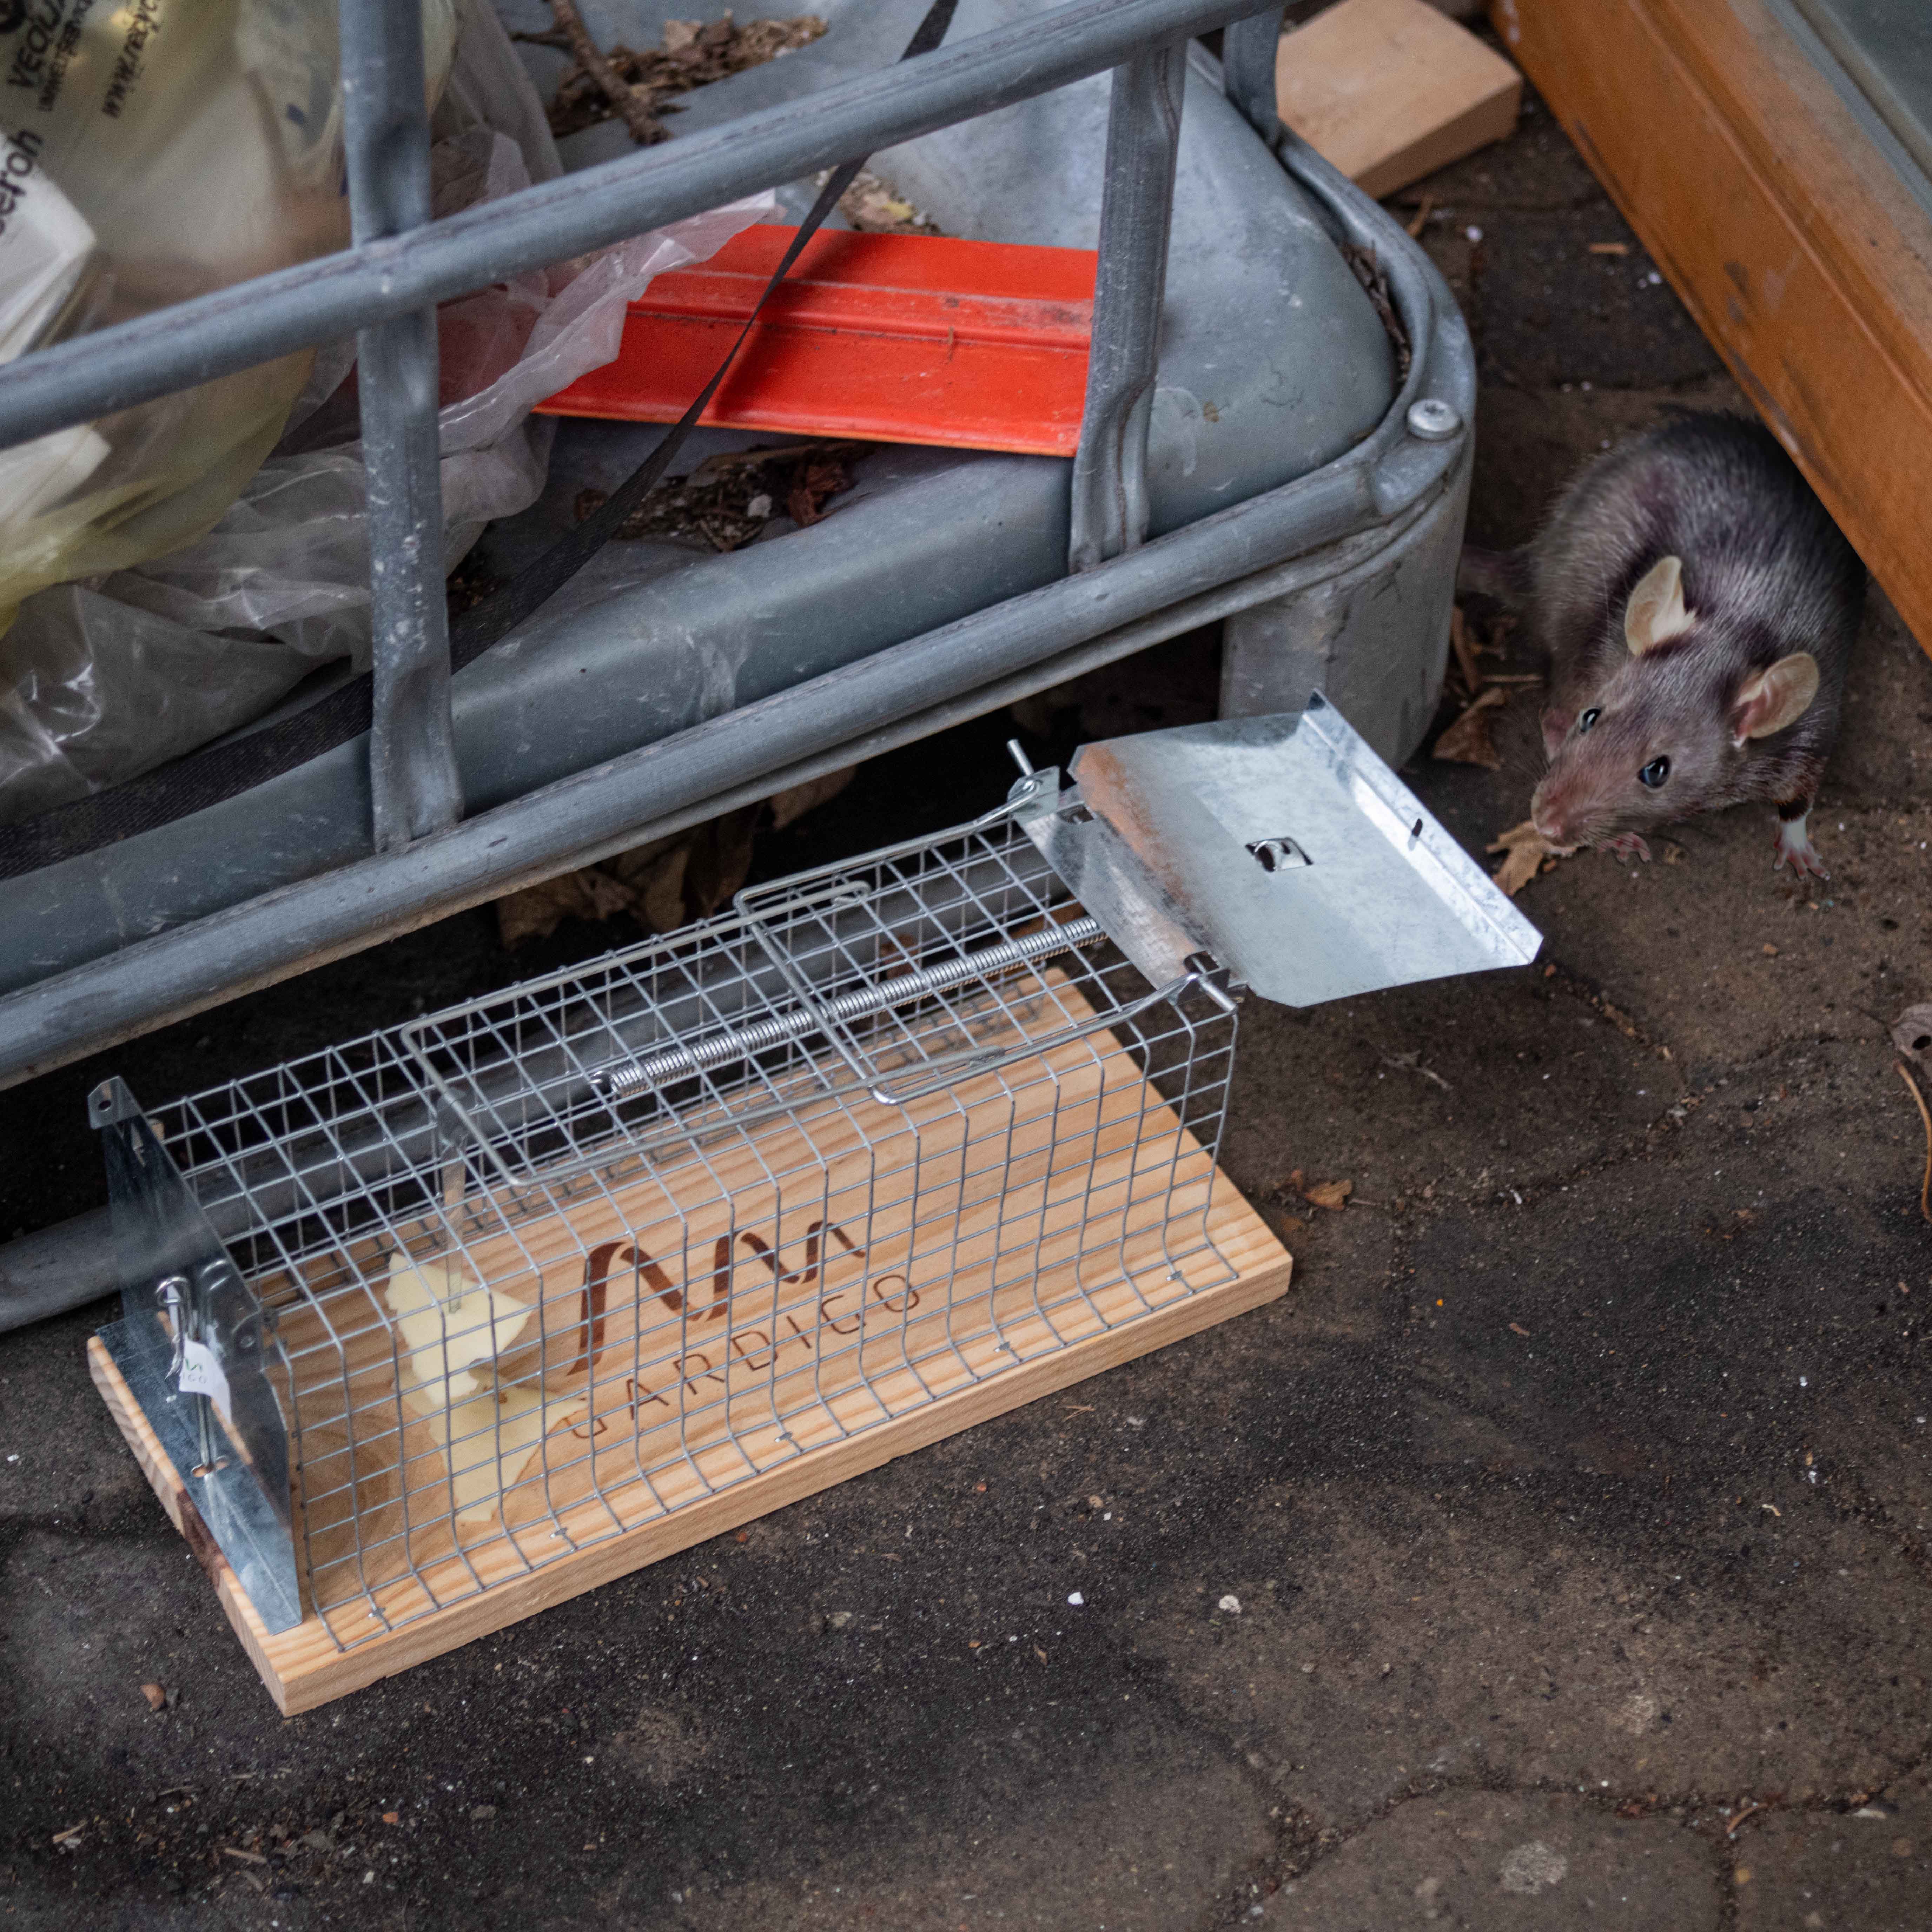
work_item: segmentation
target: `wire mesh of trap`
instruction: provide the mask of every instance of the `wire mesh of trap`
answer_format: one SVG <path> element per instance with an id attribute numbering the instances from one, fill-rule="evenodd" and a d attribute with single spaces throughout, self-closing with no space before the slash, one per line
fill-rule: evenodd
<path id="1" fill-rule="evenodd" d="M 232 1228 L 229 1246 L 274 1318 L 269 1374 L 290 1431 L 297 1554 L 306 1604 L 343 1648 L 1165 1304 L 1234 1277 L 1209 1238 L 1208 1213 L 1235 1040 L 1232 1004 L 1198 987 L 1154 991 L 1111 950 L 1012 821 L 995 815 L 969 828 L 743 893 L 731 914 L 178 1102 L 155 1121 L 201 1201 Z"/>

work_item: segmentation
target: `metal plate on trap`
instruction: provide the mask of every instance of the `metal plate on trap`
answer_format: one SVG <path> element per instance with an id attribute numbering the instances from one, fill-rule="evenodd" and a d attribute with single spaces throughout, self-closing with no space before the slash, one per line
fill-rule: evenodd
<path id="1" fill-rule="evenodd" d="M 1090 744 L 1075 754 L 1070 790 L 1042 772 L 1016 788 L 1016 816 L 1067 886 L 1156 987 L 1182 977 L 1189 956 L 1204 950 L 1258 994 L 1298 1007 L 1420 980 L 1528 963 L 1541 937 L 1333 707 L 1317 695 L 1301 713 L 1227 720 Z"/>

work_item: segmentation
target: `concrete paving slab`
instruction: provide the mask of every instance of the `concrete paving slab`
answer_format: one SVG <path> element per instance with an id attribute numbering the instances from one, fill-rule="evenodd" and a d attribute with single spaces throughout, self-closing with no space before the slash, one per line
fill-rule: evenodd
<path id="1" fill-rule="evenodd" d="M 1479 377 L 1520 388 L 1548 387 L 1589 380 L 1594 387 L 1671 386 L 1720 372 L 1721 361 L 1658 275 L 1623 220 L 1605 202 L 1585 224 L 1574 208 L 1550 212 L 1496 207 L 1464 225 L 1463 240 L 1474 226 L 1481 238 L 1472 245 L 1472 292 L 1480 347 Z M 1606 242 L 1629 248 L 1626 256 L 1592 252 L 1594 245 Z"/>
<path id="2" fill-rule="evenodd" d="M 1484 1932 L 1538 1932 L 1583 1926 L 1628 1928 L 1628 1932 L 1700 1932 L 1724 1923 L 1718 1884 L 1709 1852 L 1693 1835 L 1660 1820 L 1628 1822 L 1574 1798 L 1471 1792 L 1408 1802 L 1344 1846 L 1310 1877 L 1286 1885 L 1258 1917 L 1289 1932 L 1377 1932 L 1418 1927 L 1482 1928 Z"/>
<path id="3" fill-rule="evenodd" d="M 1734 1872 L 1738 1932 L 1919 1932 L 1932 1908 L 1932 1781 L 1922 1769 L 1857 1803 L 1835 1810 L 1780 1813 L 1765 1816 L 1756 1829 L 1742 1820 Z"/>

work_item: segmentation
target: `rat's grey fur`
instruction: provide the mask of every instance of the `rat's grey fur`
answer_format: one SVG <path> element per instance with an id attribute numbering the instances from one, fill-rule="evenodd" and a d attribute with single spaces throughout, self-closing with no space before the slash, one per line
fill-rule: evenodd
<path id="1" fill-rule="evenodd" d="M 1552 655 L 1551 698 L 1544 727 L 1552 766 L 1536 791 L 1535 815 L 1571 846 L 1624 840 L 1686 816 L 1754 800 L 1778 804 L 1803 846 L 1802 822 L 1837 734 L 1844 676 L 1862 611 L 1866 573 L 1778 441 L 1760 424 L 1725 415 L 1690 416 L 1648 432 L 1589 465 L 1564 490 L 1524 558 L 1532 623 Z M 1817 696 L 1796 722 L 1771 737 L 1736 741 L 1737 694 L 1753 674 L 1797 652 L 1810 654 L 1820 670 Z M 1654 564 L 1673 554 L 1682 560 L 1683 598 L 1692 620 L 1682 634 L 1635 656 L 1624 638 L 1624 614 L 1633 590 Z M 1670 776 L 1660 788 L 1645 788 L 1636 774 L 1658 757 L 1670 760 Z M 1579 716 L 1593 706 L 1600 712 L 1592 730 L 1579 731 Z"/>

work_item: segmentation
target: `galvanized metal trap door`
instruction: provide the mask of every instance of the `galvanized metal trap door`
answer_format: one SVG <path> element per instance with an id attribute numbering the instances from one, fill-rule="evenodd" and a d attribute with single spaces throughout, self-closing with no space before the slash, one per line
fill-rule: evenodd
<path id="1" fill-rule="evenodd" d="M 122 1080 L 111 1077 L 89 1096 L 90 1119 L 103 1136 L 123 1291 L 123 1320 L 101 1330 L 101 1338 L 175 1468 L 189 1497 L 270 1632 L 291 1628 L 302 1620 L 292 1523 L 287 1430 L 266 1370 L 274 1319 L 248 1286 L 170 1154 Z"/>
<path id="2" fill-rule="evenodd" d="M 1066 788 L 1054 772 L 1028 774 L 1013 788 L 1017 818 L 1076 896 L 1157 988 L 1198 971 L 1204 952 L 1238 982 L 1269 999 L 1298 1007 L 1433 978 L 1528 963 L 1541 937 L 1333 707 L 1318 696 L 1303 712 L 1216 722 L 1088 745 L 1075 754 Z"/>

